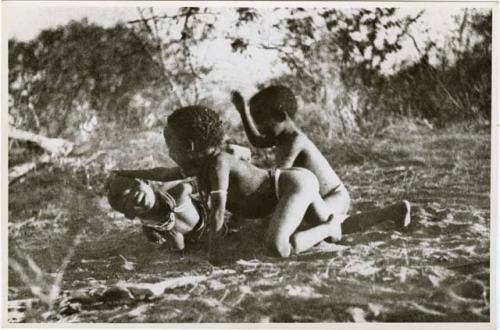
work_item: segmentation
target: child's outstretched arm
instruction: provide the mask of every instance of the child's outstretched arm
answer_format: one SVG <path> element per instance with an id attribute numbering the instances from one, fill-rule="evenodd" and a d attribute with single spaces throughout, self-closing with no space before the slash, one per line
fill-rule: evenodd
<path id="1" fill-rule="evenodd" d="M 256 147 L 263 148 L 269 147 L 273 146 L 273 143 L 259 132 L 254 122 L 249 110 L 245 105 L 242 95 L 237 91 L 231 91 L 231 100 L 236 109 L 240 113 L 245 131 L 251 144 Z"/>
<path id="2" fill-rule="evenodd" d="M 227 192 L 229 183 L 230 165 L 223 157 L 219 156 L 216 160 L 214 171 L 209 174 L 210 203 L 209 234 L 209 255 L 213 256 L 214 248 L 216 252 L 220 249 L 221 240 L 220 242 L 220 233 L 224 223 L 224 217 L 227 199 Z"/>
<path id="3" fill-rule="evenodd" d="M 127 177 L 155 181 L 159 181 L 163 182 L 179 180 L 184 178 L 184 175 L 179 167 L 166 168 L 162 167 L 155 168 L 144 170 L 116 170 L 112 171 L 114 174 Z"/>

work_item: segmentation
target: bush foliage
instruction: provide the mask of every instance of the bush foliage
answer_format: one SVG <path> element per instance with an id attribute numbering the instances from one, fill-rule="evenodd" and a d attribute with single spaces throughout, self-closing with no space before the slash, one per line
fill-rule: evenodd
<path id="1" fill-rule="evenodd" d="M 356 131 L 371 132 L 378 131 L 394 117 L 416 118 L 439 127 L 455 122 L 466 121 L 489 123 L 491 98 L 491 42 L 492 12 L 465 9 L 457 20 L 457 29 L 444 47 L 429 41 L 424 47 L 415 45 L 419 60 L 400 65 L 392 74 L 384 73 L 381 67 L 385 60 L 402 49 L 404 40 L 412 40 L 411 27 L 420 23 L 422 12 L 404 16 L 394 8 L 354 9 L 320 9 L 280 8 L 273 11 L 278 20 L 270 28 L 282 32 L 282 40 L 273 44 L 264 42 L 258 28 L 270 11 L 248 8 L 223 9 L 184 7 L 171 14 L 157 15 L 152 8 L 139 10 L 139 20 L 104 28 L 83 20 L 43 31 L 29 43 L 9 39 L 9 119 L 14 126 L 53 136 L 70 136 L 77 131 L 92 130 L 97 123 L 117 127 L 141 127 L 153 125 L 168 104 L 172 107 L 204 102 L 202 95 L 207 95 L 214 86 L 225 82 L 210 81 L 207 77 L 213 68 L 204 64 L 198 45 L 223 38 L 229 43 L 233 51 L 244 53 L 253 47 L 277 53 L 280 61 L 289 67 L 289 72 L 255 87 L 278 83 L 289 85 L 297 95 L 302 104 L 301 124 L 312 129 L 314 134 L 328 138 Z M 217 34 L 222 15 L 230 13 L 235 17 L 230 30 L 223 36 Z M 258 37 L 253 41 L 239 32 L 245 28 L 255 32 Z"/>
<path id="2" fill-rule="evenodd" d="M 141 39 L 124 25 L 118 25 L 111 28 L 103 28 L 85 21 L 71 22 L 65 26 L 42 31 L 37 38 L 29 42 L 21 42 L 9 39 L 9 92 L 11 100 L 10 112 L 19 127 L 56 136 L 67 130 L 78 130 L 77 125 L 84 123 L 95 115 L 105 121 L 113 121 L 121 125 L 129 126 L 136 125 L 142 120 L 145 113 L 138 114 L 133 112 L 141 109 L 132 107 L 134 99 L 140 91 L 144 93 L 159 80 L 156 65 L 144 49 L 146 40 Z"/>

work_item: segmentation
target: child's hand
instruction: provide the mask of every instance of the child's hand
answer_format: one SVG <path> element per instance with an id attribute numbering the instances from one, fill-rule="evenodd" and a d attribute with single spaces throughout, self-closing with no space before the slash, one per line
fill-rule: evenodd
<path id="1" fill-rule="evenodd" d="M 145 226 L 142 227 L 143 233 L 149 241 L 155 244 L 159 248 L 163 246 L 165 242 L 166 244 L 166 239 L 159 233 L 149 227 Z"/>
<path id="2" fill-rule="evenodd" d="M 158 237 L 158 239 L 152 242 L 155 243 L 158 248 L 160 248 L 164 246 L 167 241 L 163 236 L 162 238 L 159 234 Z"/>
<path id="3" fill-rule="evenodd" d="M 236 108 L 239 113 L 244 112 L 245 108 L 245 105 L 244 100 L 241 94 L 237 91 L 232 91 L 231 94 L 231 100 L 233 104 Z"/>

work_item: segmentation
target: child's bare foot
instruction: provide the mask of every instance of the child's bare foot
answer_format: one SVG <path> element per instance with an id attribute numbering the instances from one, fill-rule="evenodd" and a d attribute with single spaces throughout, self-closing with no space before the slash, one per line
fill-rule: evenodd
<path id="1" fill-rule="evenodd" d="M 342 234 L 341 225 L 342 222 L 340 218 L 335 217 L 335 215 L 333 214 L 329 216 L 329 217 L 326 224 L 330 229 L 330 233 L 329 237 L 324 240 L 329 243 L 334 243 L 340 241 L 341 239 Z"/>

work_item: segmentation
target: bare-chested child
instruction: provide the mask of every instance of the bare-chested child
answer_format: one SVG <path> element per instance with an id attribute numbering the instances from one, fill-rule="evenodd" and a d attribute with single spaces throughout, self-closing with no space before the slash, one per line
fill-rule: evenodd
<path id="1" fill-rule="evenodd" d="M 241 116 L 245 131 L 252 145 L 261 148 L 274 147 L 276 168 L 280 169 L 294 167 L 308 168 L 318 178 L 320 193 L 329 212 L 333 213 L 338 219 L 345 219 L 341 229 L 345 235 L 389 218 L 396 218 L 404 228 L 410 224 L 410 203 L 406 201 L 369 212 L 345 218 L 350 206 L 350 197 L 348 191 L 326 159 L 316 146 L 300 129 L 293 120 L 297 111 L 297 103 L 294 95 L 289 88 L 277 85 L 265 88 L 256 93 L 249 101 L 249 108 L 246 107 L 243 98 L 238 91 L 232 91 L 232 101 Z"/>
<path id="2" fill-rule="evenodd" d="M 201 201 L 191 198 L 192 187 L 189 183 L 183 182 L 164 192 L 154 188 L 144 180 L 133 178 L 133 176 L 141 176 L 141 170 L 137 171 L 116 171 L 114 176 L 109 179 L 108 186 L 108 201 L 114 209 L 122 213 L 129 219 L 140 218 L 142 225 L 143 232 L 148 239 L 159 247 L 168 246 L 180 250 L 185 249 L 185 241 L 193 242 L 199 241 L 206 232 L 206 209 Z"/>
<path id="3" fill-rule="evenodd" d="M 147 182 L 148 180 L 168 182 L 185 178 L 180 167 L 166 168 L 160 167 L 146 170 L 115 170 L 107 182 L 107 192 L 109 204 L 116 210 L 122 213 L 131 220 L 137 217 L 141 220 L 143 232 L 149 241 L 153 242 L 159 247 L 172 247 L 177 250 L 184 250 L 186 240 L 189 244 L 202 242 L 206 237 L 208 215 L 206 206 L 200 198 L 193 198 L 193 186 L 185 180 L 176 184 L 166 192 L 154 188 Z M 250 149 L 236 145 L 228 144 L 224 147 L 227 152 L 244 161 L 249 161 L 251 157 Z"/>
<path id="4" fill-rule="evenodd" d="M 280 256 L 287 257 L 293 252 L 298 253 L 306 250 L 328 237 L 339 239 L 340 230 L 340 222 L 335 220 L 319 193 L 319 184 L 315 175 L 307 169 L 291 167 L 277 172 L 261 169 L 223 150 L 222 145 L 224 134 L 223 123 L 215 112 L 203 106 L 192 106 L 179 109 L 169 116 L 167 126 L 163 132 L 171 158 L 180 166 L 173 168 L 159 168 L 137 172 L 133 175 L 154 180 L 167 181 L 177 180 L 184 176 L 188 177 L 197 176 L 202 192 L 210 201 L 209 222 L 209 250 L 220 247 L 220 238 L 224 222 L 224 215 L 226 207 L 231 213 L 251 218 L 270 216 L 266 238 L 267 245 Z M 312 209 L 320 225 L 304 230 L 299 229 L 307 209 Z M 144 197 L 134 193 L 131 204 L 140 204 Z M 173 235 L 182 234 L 177 228 L 172 227 Z M 187 233 L 198 224 L 190 223 L 190 228 L 186 228 Z M 394 216 L 383 220 L 395 220 Z"/>

